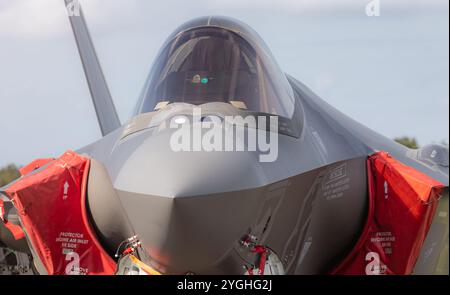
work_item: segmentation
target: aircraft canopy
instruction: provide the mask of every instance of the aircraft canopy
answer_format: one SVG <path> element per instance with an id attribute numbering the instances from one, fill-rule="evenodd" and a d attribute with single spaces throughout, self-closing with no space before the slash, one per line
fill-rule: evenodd
<path id="1" fill-rule="evenodd" d="M 246 25 L 233 20 L 218 18 L 215 23 L 208 19 L 209 25 L 196 25 L 195 21 L 185 24 L 172 35 L 161 50 L 150 73 L 137 109 L 137 114 L 159 110 L 171 103 L 181 102 L 197 105 L 214 102 L 228 103 L 239 109 L 276 115 L 290 119 L 294 112 L 294 101 L 292 89 L 267 48 L 259 36 Z"/>

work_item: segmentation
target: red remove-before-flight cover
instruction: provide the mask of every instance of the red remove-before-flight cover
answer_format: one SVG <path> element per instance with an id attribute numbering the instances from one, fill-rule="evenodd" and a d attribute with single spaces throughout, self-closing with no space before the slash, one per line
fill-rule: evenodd
<path id="1" fill-rule="evenodd" d="M 86 210 L 86 189 L 90 163 L 89 159 L 69 151 L 56 160 L 44 160 L 31 163 L 36 167 L 46 165 L 39 170 L 23 169 L 27 174 L 7 188 L 6 192 L 13 202 L 17 210 L 28 240 L 39 257 L 48 274 L 53 275 L 94 274 L 113 274 L 117 265 L 99 243 L 89 222 Z"/>
<path id="2" fill-rule="evenodd" d="M 354 275 L 365 274 L 370 275 L 393 274 L 412 274 L 436 210 L 440 194 L 444 185 L 411 167 L 404 165 L 384 152 L 378 152 L 367 159 L 369 194 L 369 210 L 367 222 L 359 240 L 351 252 L 342 263 L 330 273 L 335 274 L 349 274 Z"/>

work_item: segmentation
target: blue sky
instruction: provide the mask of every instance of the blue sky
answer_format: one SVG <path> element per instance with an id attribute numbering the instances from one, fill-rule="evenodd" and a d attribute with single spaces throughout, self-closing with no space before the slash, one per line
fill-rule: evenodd
<path id="1" fill-rule="evenodd" d="M 415 136 L 421 145 L 449 139 L 449 0 L 380 0 L 381 13 L 379 17 L 366 17 L 365 6 L 371 0 L 226 0 L 169 0 L 159 1 L 137 0 L 81 0 L 103 68 L 122 121 L 126 120 L 130 115 L 155 55 L 167 36 L 180 24 L 194 17 L 213 14 L 231 16 L 246 22 L 256 30 L 268 44 L 284 71 L 296 77 L 331 104 L 348 115 L 380 133 L 390 137 L 406 135 Z M 0 166 L 10 163 L 26 164 L 36 158 L 58 156 L 66 150 L 79 148 L 99 138 L 100 133 L 62 0 L 0 0 Z"/>

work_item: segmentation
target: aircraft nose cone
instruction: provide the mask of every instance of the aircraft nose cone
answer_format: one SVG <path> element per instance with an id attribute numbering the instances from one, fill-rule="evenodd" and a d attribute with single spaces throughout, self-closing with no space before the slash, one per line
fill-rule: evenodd
<path id="1" fill-rule="evenodd" d="M 258 156 L 250 152 L 175 152 L 168 146 L 171 132 L 162 132 L 156 136 L 136 137 L 118 146 L 114 151 L 114 156 L 120 160 L 120 167 L 114 181 L 114 187 L 117 191 L 133 227 L 151 258 L 166 266 L 168 272 L 179 273 L 190 271 L 203 270 L 215 264 L 229 252 L 247 230 L 253 220 L 258 204 L 258 195 L 254 189 L 262 186 L 265 178 L 259 165 Z"/>
<path id="2" fill-rule="evenodd" d="M 111 157 L 116 162 L 114 170 L 117 174 L 113 178 L 114 187 L 119 190 L 148 195 L 170 197 L 192 196 L 240 190 L 257 187 L 265 182 L 266 176 L 261 168 L 258 153 L 246 151 L 240 152 L 223 152 L 183 151 L 177 152 L 173 151 L 170 145 L 170 139 L 175 131 L 169 129 L 155 135 L 142 134 L 120 144 L 115 148 Z"/>
<path id="3" fill-rule="evenodd" d="M 161 197 L 137 194 L 119 191 L 120 196 L 135 231 L 152 261 L 159 265 L 164 273 L 173 274 L 180 274 L 188 272 L 201 273 L 208 272 L 223 258 L 227 255 L 246 232 L 254 220 L 258 204 L 257 192 L 251 191 L 246 191 L 238 193 L 227 193 L 193 197 Z"/>

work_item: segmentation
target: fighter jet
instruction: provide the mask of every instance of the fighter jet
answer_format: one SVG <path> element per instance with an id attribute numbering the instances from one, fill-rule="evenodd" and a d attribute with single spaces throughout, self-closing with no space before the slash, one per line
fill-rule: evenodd
<path id="1" fill-rule="evenodd" d="M 86 215 L 99 247 L 118 268 L 113 272 L 120 274 L 140 273 L 140 269 L 162 274 L 309 274 L 346 273 L 335 268 L 350 261 L 352 253 L 362 242 L 373 214 L 387 214 L 387 223 L 402 215 L 404 225 L 408 226 L 412 208 L 388 207 L 380 213 L 373 206 L 417 196 L 397 191 L 395 184 L 417 180 L 432 190 L 439 185 L 438 197 L 423 203 L 425 215 L 414 215 L 419 229 L 407 235 L 408 227 L 399 230 L 379 231 L 370 242 L 380 249 L 363 254 L 365 274 L 395 273 L 395 267 L 388 264 L 399 251 L 397 244 L 406 243 L 414 250 L 405 263 L 414 274 L 448 273 L 448 148 L 438 145 L 429 145 L 417 150 L 409 149 L 349 118 L 316 95 L 306 86 L 281 70 L 266 44 L 248 25 L 228 17 L 213 16 L 197 18 L 182 25 L 169 36 L 155 59 L 132 117 L 124 123 L 120 122 L 81 10 L 73 10 L 73 0 L 64 0 L 71 8 L 69 16 L 103 138 L 72 153 L 90 161 L 84 194 Z M 20 208 L 10 192 L 12 188 L 47 172 L 49 165 L 62 165 L 56 160 L 50 160 L 25 172 L 20 179 L 0 189 L 3 206 L 3 219 L 23 229 L 25 234 L 17 239 L 0 220 L 0 273 L 51 273 L 37 247 L 35 230 L 29 229 L 23 213 L 56 190 L 65 201 L 71 188 L 67 182 L 60 186 L 53 185 Z M 62 233 L 52 239 L 40 241 L 48 248 L 58 241 L 70 241 L 74 234 Z M 375 168 L 380 158 L 386 166 L 401 171 L 387 176 Z M 218 129 L 213 142 L 203 133 Z M 75 211 L 64 213 L 66 219 L 80 218 Z M 71 260 L 62 258 L 63 269 L 75 270 L 65 265 Z M 375 185 L 384 176 L 380 191 Z M 383 110 L 374 110 L 373 116 L 382 115 Z M 374 200 L 374 190 L 383 196 Z M 196 142 L 195 128 L 201 129 Z M 404 243 L 403 234 L 412 240 Z M 66 255 L 77 252 L 61 250 Z M 380 153 L 384 156 L 370 161 Z M 51 222 L 47 228 L 58 226 Z"/>

